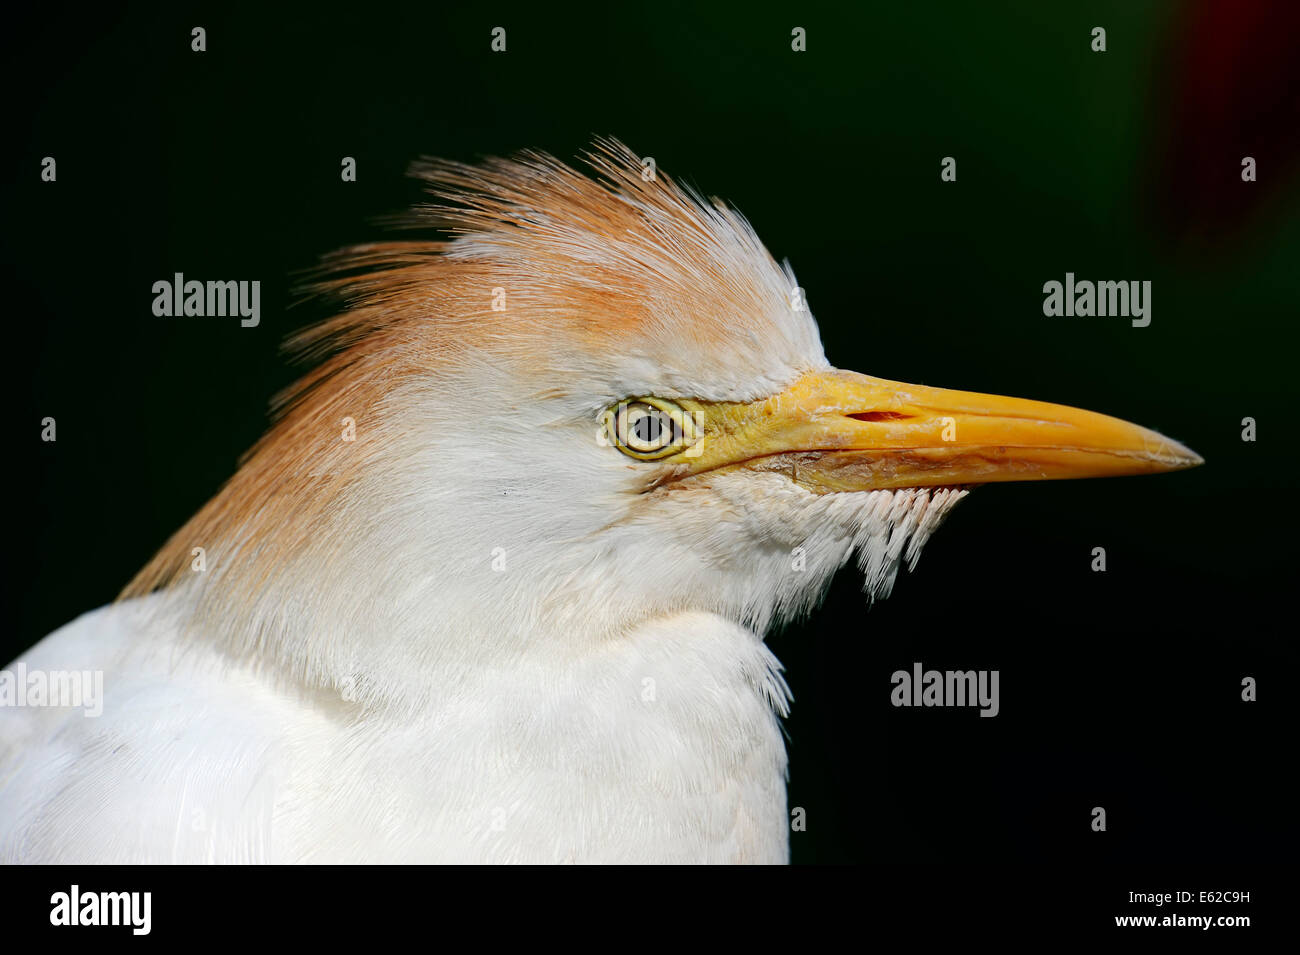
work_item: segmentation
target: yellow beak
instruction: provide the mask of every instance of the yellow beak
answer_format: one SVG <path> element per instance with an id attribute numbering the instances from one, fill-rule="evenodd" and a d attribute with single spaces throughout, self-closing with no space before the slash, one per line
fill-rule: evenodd
<path id="1" fill-rule="evenodd" d="M 699 440 L 681 455 L 671 479 L 683 479 L 723 469 L 743 468 L 783 473 L 813 493 L 1158 473 L 1200 465 L 1203 459 L 1181 444 L 1152 431 L 1112 417 L 1051 403 L 897 383 L 846 371 L 807 374 L 782 393 L 755 403 L 679 402 L 694 420 Z"/>

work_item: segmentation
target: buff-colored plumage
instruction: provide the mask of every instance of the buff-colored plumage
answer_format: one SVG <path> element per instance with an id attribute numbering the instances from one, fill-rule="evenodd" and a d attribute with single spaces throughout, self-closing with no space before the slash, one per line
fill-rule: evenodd
<path id="1" fill-rule="evenodd" d="M 279 403 L 277 422 L 225 488 L 181 528 L 114 604 L 73 621 L 24 656 L 27 666 L 105 671 L 103 717 L 46 709 L 0 711 L 0 859 L 30 861 L 783 861 L 787 858 L 786 759 L 778 721 L 789 697 L 777 663 L 760 638 L 776 622 L 813 606 L 835 570 L 856 553 L 871 593 L 881 595 L 964 491 L 941 488 L 812 494 L 777 473 L 719 472 L 711 481 L 658 486 L 667 466 L 628 460 L 599 439 L 601 414 L 613 401 L 644 394 L 738 402 L 764 398 L 827 366 L 811 314 L 790 306 L 794 277 L 769 256 L 742 217 L 654 175 L 621 145 L 603 143 L 592 158 L 595 180 L 539 154 L 474 166 L 429 161 L 416 167 L 436 198 L 405 223 L 452 229 L 450 241 L 364 245 L 333 258 L 319 288 L 341 297 L 346 311 L 293 343 L 324 362 Z M 192 569 L 201 546 L 207 569 Z"/>

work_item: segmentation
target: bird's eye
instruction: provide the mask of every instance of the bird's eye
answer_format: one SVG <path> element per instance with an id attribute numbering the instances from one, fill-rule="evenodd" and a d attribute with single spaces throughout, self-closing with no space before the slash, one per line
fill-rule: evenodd
<path id="1" fill-rule="evenodd" d="M 639 460 L 653 460 L 669 456 L 685 449 L 693 443 L 696 435 L 694 424 L 688 414 L 675 404 L 658 398 L 638 398 L 621 401 L 605 413 L 605 427 L 609 438 L 620 451 Z"/>

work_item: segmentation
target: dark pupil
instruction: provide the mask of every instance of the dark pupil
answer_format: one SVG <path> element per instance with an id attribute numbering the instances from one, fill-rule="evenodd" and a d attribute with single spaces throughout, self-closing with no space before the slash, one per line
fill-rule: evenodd
<path id="1" fill-rule="evenodd" d="M 663 431 L 663 420 L 656 414 L 647 414 L 636 421 L 633 426 L 634 434 L 639 440 L 649 443 L 658 441 Z"/>

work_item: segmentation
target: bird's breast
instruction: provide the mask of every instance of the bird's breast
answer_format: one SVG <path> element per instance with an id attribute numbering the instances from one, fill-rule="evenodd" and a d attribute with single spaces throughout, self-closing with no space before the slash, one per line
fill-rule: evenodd
<path id="1" fill-rule="evenodd" d="M 786 862 L 788 853 L 784 747 L 774 706 L 784 709 L 785 689 L 775 660 L 756 634 L 710 614 L 684 614 L 649 622 L 595 652 L 564 656 L 540 651 L 505 667 L 488 667 L 441 700 L 430 713 L 410 723 L 358 726 L 337 758 L 320 764 L 321 800 L 288 808 L 282 826 L 307 837 L 323 828 L 340 833 L 333 845 L 342 856 L 424 861 L 553 862 Z M 322 862 L 334 854 L 317 841 L 310 857 Z"/>

